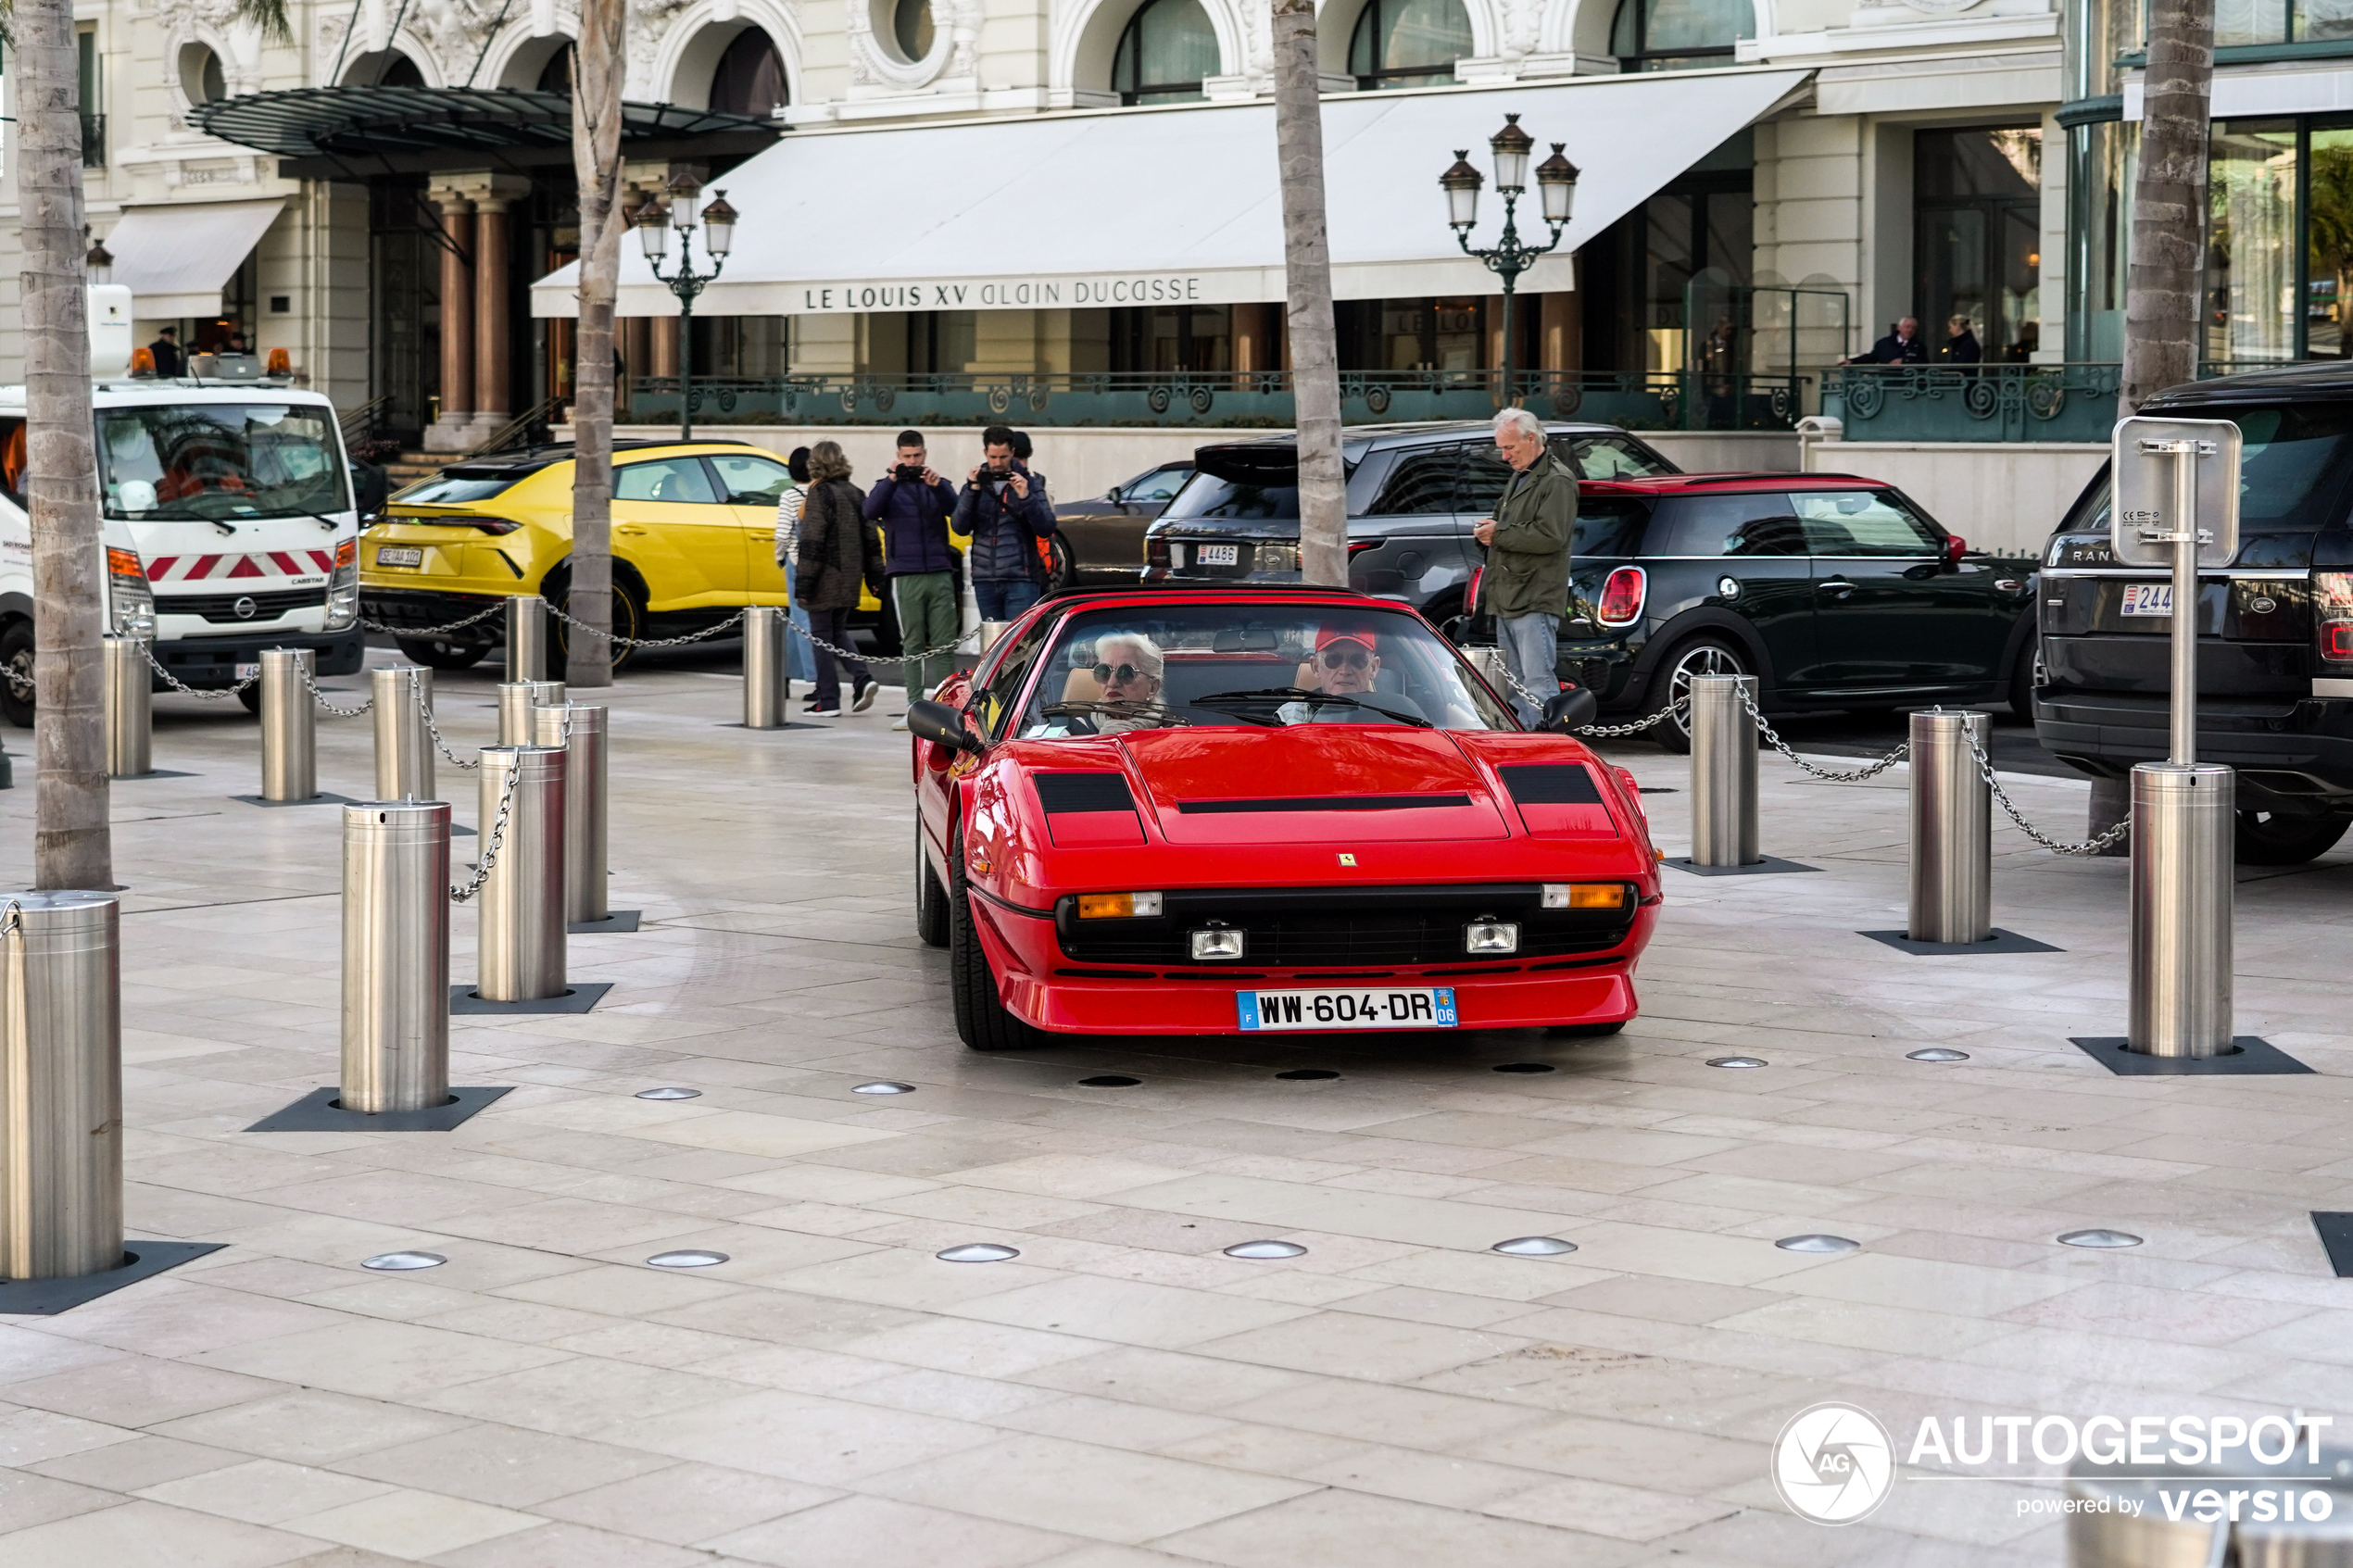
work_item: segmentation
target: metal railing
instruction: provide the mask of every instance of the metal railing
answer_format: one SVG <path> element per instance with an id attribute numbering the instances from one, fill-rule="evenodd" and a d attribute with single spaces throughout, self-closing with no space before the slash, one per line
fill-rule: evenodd
<path id="1" fill-rule="evenodd" d="M 504 451 L 514 445 L 530 444 L 535 438 L 542 444 L 547 439 L 551 419 L 563 408 L 565 399 L 559 395 L 545 398 L 513 418 L 472 448 L 472 455 Z"/>
<path id="2" fill-rule="evenodd" d="M 1007 418 L 1030 426 L 1129 426 L 1187 428 L 1289 428 L 1296 420 L 1293 392 L 1288 372 L 1107 372 L 946 373 L 888 377 L 814 374 L 762 378 L 696 377 L 688 394 L 696 417 L 742 424 L 979 426 Z M 1802 414 L 1806 376 L 1682 371 L 1527 371 L 1512 376 L 1512 397 L 1541 416 L 1590 419 L 1639 430 L 1790 430 Z M 1487 418 L 1504 403 L 1503 375 L 1497 370 L 1343 370 L 1340 377 L 1346 423 Z M 676 377 L 635 377 L 629 382 L 629 420 L 652 423 L 677 416 L 681 392 Z"/>
<path id="3" fill-rule="evenodd" d="M 2107 444 L 2115 422 L 2122 367 L 2114 363 L 2022 364 L 1993 363 L 1973 365 L 1874 365 L 1832 367 L 1823 372 L 1822 412 L 1843 420 L 1844 439 L 1970 443 L 2036 441 Z"/>

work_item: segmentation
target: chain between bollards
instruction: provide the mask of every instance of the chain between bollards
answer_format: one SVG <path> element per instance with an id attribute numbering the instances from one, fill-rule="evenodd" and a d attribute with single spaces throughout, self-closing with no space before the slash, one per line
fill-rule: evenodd
<path id="1" fill-rule="evenodd" d="M 437 728 L 432 706 L 424 698 L 422 681 L 417 667 L 410 666 L 409 679 L 419 704 L 419 711 L 428 734 L 445 759 L 463 770 L 479 770 L 482 764 L 479 759 L 470 761 L 460 758 L 452 750 Z"/>
<path id="2" fill-rule="evenodd" d="M 448 893 L 452 901 L 461 903 L 469 901 L 478 894 L 495 867 L 506 836 L 520 773 L 520 769 L 510 769 L 504 785 L 491 829 L 484 838 L 484 848 L 472 882 L 461 887 L 452 884 Z"/>

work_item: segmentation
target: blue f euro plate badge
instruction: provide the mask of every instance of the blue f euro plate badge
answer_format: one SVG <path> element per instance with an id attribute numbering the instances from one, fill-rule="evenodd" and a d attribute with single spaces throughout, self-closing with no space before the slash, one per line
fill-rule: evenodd
<path id="1" fill-rule="evenodd" d="M 1453 987 L 1404 987 L 1374 989 L 1237 991 L 1238 1028 L 1244 1032 L 1401 1030 L 1454 1028 L 1459 1022 Z"/>

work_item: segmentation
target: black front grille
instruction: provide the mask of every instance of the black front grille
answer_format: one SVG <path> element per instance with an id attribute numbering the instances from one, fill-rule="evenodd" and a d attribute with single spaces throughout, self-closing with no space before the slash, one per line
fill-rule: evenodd
<path id="1" fill-rule="evenodd" d="M 252 594 L 157 595 L 156 609 L 158 614 L 198 615 L 209 622 L 230 624 L 274 620 L 296 609 L 324 606 L 328 590 L 324 586 L 296 590 Z M 237 607 L 242 601 L 251 601 L 251 613 L 240 615 Z"/>
<path id="2" fill-rule="evenodd" d="M 1191 960 L 1189 933 L 1215 922 L 1246 933 L 1242 963 L 1256 969 L 1396 967 L 1464 962 L 1464 927 L 1481 917 L 1517 922 L 1521 929 L 1519 949 L 1500 961 L 1605 951 L 1627 939 L 1637 908 L 1631 887 L 1620 909 L 1546 910 L 1535 884 L 1467 887 L 1176 891 L 1164 895 L 1164 914 L 1157 919 L 1078 921 L 1074 898 L 1064 897 L 1057 905 L 1056 924 L 1064 956 L 1081 962 L 1194 965 L 1199 972 L 1224 971 L 1225 964 Z"/>

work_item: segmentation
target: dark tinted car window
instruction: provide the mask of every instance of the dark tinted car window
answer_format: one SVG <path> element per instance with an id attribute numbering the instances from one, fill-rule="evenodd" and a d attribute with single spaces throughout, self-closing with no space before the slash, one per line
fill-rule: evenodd
<path id="1" fill-rule="evenodd" d="M 1632 496 L 1587 496 L 1580 500 L 1571 548 L 1573 559 L 1590 557 L 1633 557 L 1642 554 L 1644 531 L 1652 514 L 1650 505 Z"/>
<path id="2" fill-rule="evenodd" d="M 2353 473 L 2353 404 L 2295 404 L 2271 408 L 2165 410 L 2187 418 L 2229 417 L 2242 432 L 2241 526 L 2242 533 L 2318 529 L 2334 519 L 2349 471 Z M 2063 526 L 2071 531 L 2106 533 L 2109 531 L 2110 486 L 2105 468 L 2092 488 L 2082 497 Z"/>
<path id="3" fill-rule="evenodd" d="M 1164 503 L 1174 495 L 1192 470 L 1189 464 L 1164 466 L 1132 480 L 1122 491 L 1122 498 L 1128 503 Z"/>
<path id="4" fill-rule="evenodd" d="M 1787 494 L 1774 493 L 1678 496 L 1663 503 L 1665 549 L 1653 548 L 1655 554 L 1689 557 L 1750 556 L 1801 556 L 1807 553 L 1804 530 L 1791 509 Z"/>
<path id="5" fill-rule="evenodd" d="M 1296 485 L 1281 486 L 1237 483 L 1197 471 L 1162 514 L 1163 521 L 1191 519 L 1231 521 L 1295 520 L 1300 516 Z"/>
<path id="6" fill-rule="evenodd" d="M 1462 450 L 1457 445 L 1413 450 L 1401 454 L 1368 512 L 1372 516 L 1390 516 L 1441 514 L 1455 511 L 1454 494 Z"/>
<path id="7" fill-rule="evenodd" d="M 1456 511 L 1477 517 L 1491 516 L 1511 479 L 1513 470 L 1491 442 L 1462 448 L 1464 458 Z"/>

